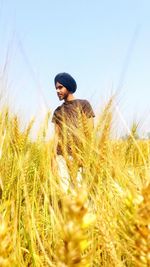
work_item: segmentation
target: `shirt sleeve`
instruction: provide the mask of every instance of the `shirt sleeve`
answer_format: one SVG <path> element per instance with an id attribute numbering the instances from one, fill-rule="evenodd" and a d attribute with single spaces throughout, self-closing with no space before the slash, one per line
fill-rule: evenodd
<path id="1" fill-rule="evenodd" d="M 83 110 L 84 114 L 88 117 L 87 118 L 95 117 L 95 115 L 91 105 L 87 100 L 84 101 Z"/>

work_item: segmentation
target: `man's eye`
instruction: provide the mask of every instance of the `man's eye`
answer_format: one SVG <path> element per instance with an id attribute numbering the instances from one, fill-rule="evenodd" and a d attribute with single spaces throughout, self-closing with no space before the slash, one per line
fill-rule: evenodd
<path id="1" fill-rule="evenodd" d="M 59 86 L 55 89 L 57 90 L 58 89 L 62 89 L 63 87 L 64 86 Z"/>

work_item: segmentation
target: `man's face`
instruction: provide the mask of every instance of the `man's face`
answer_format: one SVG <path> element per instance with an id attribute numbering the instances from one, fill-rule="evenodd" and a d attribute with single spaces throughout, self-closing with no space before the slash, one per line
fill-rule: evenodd
<path id="1" fill-rule="evenodd" d="M 59 100 L 66 100 L 69 94 L 69 92 L 66 87 L 63 86 L 63 85 L 58 82 L 56 84 L 56 90 Z"/>

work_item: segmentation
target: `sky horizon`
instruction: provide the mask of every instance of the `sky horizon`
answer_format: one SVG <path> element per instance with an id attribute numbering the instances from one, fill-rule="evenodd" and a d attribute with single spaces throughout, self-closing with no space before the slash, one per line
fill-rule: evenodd
<path id="1" fill-rule="evenodd" d="M 14 111 L 18 111 L 27 122 L 34 114 L 40 121 L 49 109 L 52 113 L 56 107 L 61 104 L 57 98 L 54 86 L 54 78 L 57 73 L 62 72 L 68 72 L 76 79 L 78 87 L 75 97 L 90 100 L 97 117 L 109 98 L 113 93 L 117 92 L 116 102 L 117 106 L 115 114 L 119 122 L 117 131 L 125 132 L 125 128 L 130 126 L 133 120 L 139 122 L 141 128 L 141 132 L 149 132 L 150 124 L 150 107 L 149 103 L 150 91 L 150 77 L 149 73 L 150 65 L 150 18 L 149 16 L 150 4 L 148 0 L 140 1 L 118 1 L 84 0 L 80 1 L 58 0 L 53 1 L 49 0 L 39 1 L 0 0 L 0 36 L 3 41 L 0 45 L 0 65 L 1 87 L 8 87 L 8 98 Z M 5 86 L 5 79 L 7 83 Z"/>

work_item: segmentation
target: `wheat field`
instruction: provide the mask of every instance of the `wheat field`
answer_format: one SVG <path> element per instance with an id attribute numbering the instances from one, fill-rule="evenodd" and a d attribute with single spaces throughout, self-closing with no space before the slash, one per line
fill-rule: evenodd
<path id="1" fill-rule="evenodd" d="M 72 161 L 69 170 L 69 178 L 67 178 L 67 187 L 62 187 L 62 178 L 57 168 L 53 169 L 51 163 L 53 156 L 53 136 L 47 141 L 46 137 L 49 114 L 47 116 L 45 122 L 41 127 L 34 141 L 29 137 L 34 122 L 32 120 L 26 129 L 21 130 L 18 117 L 10 113 L 8 108 L 3 108 L 0 113 L 0 267 L 24 267 L 28 266 L 41 267 L 49 266 L 64 267 L 145 267 L 150 266 L 150 147 L 150 141 L 137 139 L 134 131 L 124 140 L 115 140 L 111 138 L 112 113 L 112 101 L 110 100 L 101 114 L 89 141 L 84 143 L 84 150 L 75 156 L 83 161 L 80 182 L 77 178 L 78 172 L 76 161 Z"/>

